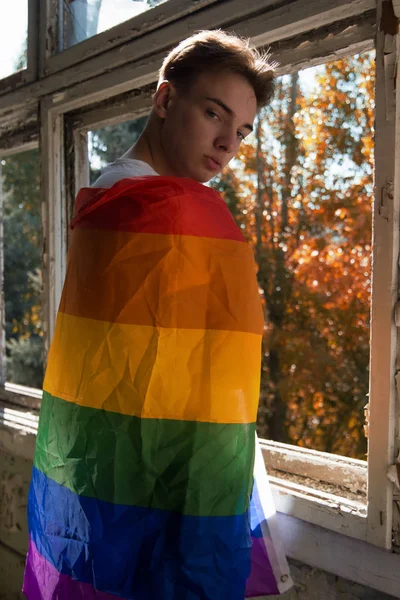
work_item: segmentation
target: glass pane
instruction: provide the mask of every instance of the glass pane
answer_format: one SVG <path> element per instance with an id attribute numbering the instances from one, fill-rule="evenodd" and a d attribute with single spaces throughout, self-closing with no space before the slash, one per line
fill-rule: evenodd
<path id="1" fill-rule="evenodd" d="M 89 132 L 88 138 L 89 148 L 90 180 L 91 185 L 98 178 L 102 170 L 107 164 L 112 162 L 123 155 L 137 140 L 143 129 L 148 117 L 141 117 L 135 120 L 131 120 L 115 125 L 111 125 Z"/>
<path id="2" fill-rule="evenodd" d="M 26 68 L 27 64 L 27 41 L 28 19 L 28 0 L 14 0 L 8 3 L 6 8 L 3 6 L 1 10 L 0 27 L 0 79 L 6 77 L 19 70 Z"/>
<path id="3" fill-rule="evenodd" d="M 371 266 L 371 230 L 373 191 L 374 53 L 365 53 L 279 78 L 274 102 L 261 112 L 260 124 L 251 140 L 243 145 L 240 155 L 212 185 L 222 192 L 245 236 L 253 248 L 258 266 L 258 278 L 267 323 L 264 336 L 261 393 L 258 427 L 259 435 L 264 438 L 362 459 L 366 457 L 366 441 L 363 429 L 364 413 L 369 386 L 369 333 Z"/>
<path id="4" fill-rule="evenodd" d="M 4 247 L 4 290 L 7 381 L 41 389 L 43 378 L 43 325 L 41 301 L 42 275 L 42 231 L 40 213 L 39 150 L 32 150 L 1 160 L 2 172 Z"/>
<path id="5" fill-rule="evenodd" d="M 64 0 L 63 29 L 64 33 L 63 46 L 64 50 L 86 39 L 111 28 L 153 7 L 166 1 L 165 0 Z"/>

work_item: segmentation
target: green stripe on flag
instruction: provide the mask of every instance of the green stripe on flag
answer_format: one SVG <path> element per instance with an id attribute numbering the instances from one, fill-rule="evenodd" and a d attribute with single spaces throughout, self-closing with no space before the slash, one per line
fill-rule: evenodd
<path id="1" fill-rule="evenodd" d="M 157 419 L 145 419 L 81 406 L 55 397 L 44 391 L 34 464 L 44 474 L 79 495 L 92 497 L 112 503 L 161 509 L 197 516 L 225 516 L 241 514 L 248 508 L 251 490 L 254 454 L 255 424 L 226 424 Z"/>

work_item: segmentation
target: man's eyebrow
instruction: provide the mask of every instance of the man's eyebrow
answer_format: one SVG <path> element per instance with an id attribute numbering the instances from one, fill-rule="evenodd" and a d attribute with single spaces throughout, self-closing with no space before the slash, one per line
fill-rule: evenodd
<path id="1" fill-rule="evenodd" d="M 217 104 L 230 115 L 234 115 L 234 111 L 225 104 L 224 102 L 217 98 L 211 97 L 206 97 L 206 101 L 207 100 L 211 101 Z M 254 127 L 250 124 L 245 124 L 242 126 L 246 128 L 251 132 L 252 132 Z"/>

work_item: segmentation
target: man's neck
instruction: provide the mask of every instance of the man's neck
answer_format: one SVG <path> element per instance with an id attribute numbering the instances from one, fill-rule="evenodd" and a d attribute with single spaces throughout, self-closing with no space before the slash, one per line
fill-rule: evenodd
<path id="1" fill-rule="evenodd" d="M 128 158 L 142 161 L 146 163 L 155 171 L 160 175 L 176 175 L 171 170 L 167 162 L 164 157 L 161 146 L 159 132 L 156 128 L 147 126 L 137 141 L 121 158 Z"/>

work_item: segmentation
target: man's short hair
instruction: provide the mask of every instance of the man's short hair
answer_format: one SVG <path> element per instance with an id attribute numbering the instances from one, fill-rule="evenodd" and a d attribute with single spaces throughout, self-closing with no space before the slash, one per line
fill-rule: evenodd
<path id="1" fill-rule="evenodd" d="M 243 75 L 254 89 L 258 108 L 267 105 L 272 97 L 274 89 L 274 75 L 276 64 L 269 62 L 269 53 L 260 53 L 255 47 L 251 46 L 249 40 L 221 30 L 204 30 L 184 40 L 167 55 L 163 62 L 159 75 L 159 82 L 166 80 L 170 81 L 179 89 L 188 89 L 195 80 L 197 76 L 205 72 L 229 71 Z"/>

